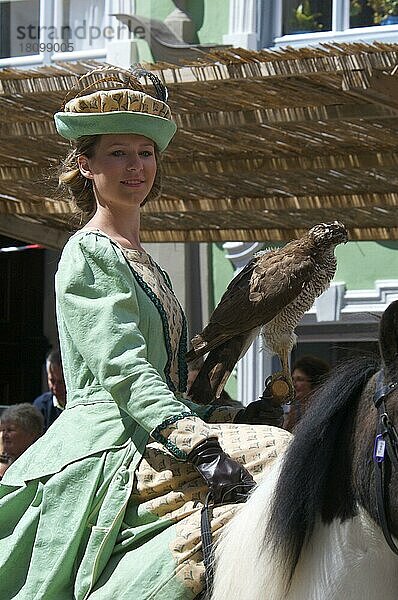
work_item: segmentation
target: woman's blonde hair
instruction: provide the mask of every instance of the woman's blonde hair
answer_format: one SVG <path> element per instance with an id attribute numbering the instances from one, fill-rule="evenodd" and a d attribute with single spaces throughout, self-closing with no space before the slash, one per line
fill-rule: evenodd
<path id="1" fill-rule="evenodd" d="M 82 136 L 73 142 L 73 148 L 61 162 L 58 174 L 59 187 L 61 192 L 61 196 L 66 197 L 71 203 L 75 215 L 81 226 L 89 220 L 96 210 L 96 202 L 91 180 L 83 176 L 78 165 L 78 157 L 82 155 L 92 158 L 95 154 L 96 149 L 101 137 L 100 135 L 91 135 L 89 136 Z M 152 187 L 148 195 L 141 204 L 142 207 L 147 201 L 155 200 L 160 197 L 162 189 L 162 174 L 160 154 L 155 145 L 155 153 L 157 168 L 155 179 Z"/>

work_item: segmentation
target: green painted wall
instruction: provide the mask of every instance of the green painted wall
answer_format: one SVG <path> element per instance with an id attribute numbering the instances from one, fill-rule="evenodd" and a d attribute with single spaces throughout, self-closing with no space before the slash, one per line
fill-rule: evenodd
<path id="1" fill-rule="evenodd" d="M 348 289 L 356 290 L 361 289 L 373 289 L 375 280 L 390 279 L 398 279 L 398 242 L 349 242 L 345 245 L 341 245 L 336 248 L 336 254 L 338 266 L 334 281 L 345 282 Z"/>
<path id="2" fill-rule="evenodd" d="M 192 20 L 195 24 L 197 31 L 197 43 L 222 43 L 222 35 L 228 32 L 229 20 L 229 0 L 189 0 L 187 7 L 187 11 Z M 171 0 L 137 0 L 136 5 L 136 11 L 137 15 L 164 20 L 176 7 Z"/>
<path id="3" fill-rule="evenodd" d="M 234 272 L 233 266 L 230 260 L 226 259 L 225 252 L 222 247 L 222 244 L 213 243 L 211 246 L 211 262 L 210 262 L 213 274 L 213 292 L 211 300 L 210 310 L 212 311 L 219 301 L 231 279 L 233 278 Z"/>
<path id="4" fill-rule="evenodd" d="M 176 8 L 172 0 L 136 0 L 136 14 L 147 17 L 151 17 L 155 18 L 159 20 L 163 20 Z"/>
<path id="5" fill-rule="evenodd" d="M 233 265 L 230 260 L 226 259 L 222 244 L 212 243 L 214 244 L 209 245 L 210 251 L 210 257 L 209 264 L 210 270 L 209 277 L 212 277 L 212 295 L 210 299 L 210 314 L 218 303 L 227 286 L 233 277 L 234 273 Z M 232 398 L 237 399 L 237 383 L 236 376 L 232 374 L 227 383 L 225 388 Z"/>
<path id="6" fill-rule="evenodd" d="M 229 23 L 229 0 L 207 0 L 203 2 L 198 0 L 191 0 L 188 5 L 190 9 L 190 16 L 197 26 L 197 30 L 199 43 L 214 43 L 223 44 L 223 34 L 228 33 Z"/>

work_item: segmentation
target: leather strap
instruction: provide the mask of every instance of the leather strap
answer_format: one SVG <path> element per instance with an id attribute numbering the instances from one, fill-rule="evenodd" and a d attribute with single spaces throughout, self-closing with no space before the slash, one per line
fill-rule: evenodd
<path id="1" fill-rule="evenodd" d="M 385 539 L 391 550 L 398 555 L 398 546 L 392 537 L 389 519 L 389 508 L 388 504 L 389 492 L 388 488 L 391 478 L 391 472 L 394 468 L 398 473 L 398 434 L 386 411 L 385 400 L 389 394 L 397 388 L 398 384 L 394 382 L 384 385 L 384 375 L 383 370 L 380 370 L 376 379 L 376 388 L 373 400 L 378 413 L 377 435 L 376 436 L 373 456 L 375 464 L 375 479 L 377 510 L 380 522 Z"/>
<path id="2" fill-rule="evenodd" d="M 380 522 L 385 539 L 391 550 L 398 555 L 398 547 L 391 536 L 386 507 L 387 490 L 387 486 L 385 478 L 385 471 L 384 462 L 376 463 L 375 471 L 376 483 L 377 505 L 378 513 Z"/>
<path id="3" fill-rule="evenodd" d="M 211 596 L 213 586 L 214 574 L 213 549 L 211 525 L 211 521 L 213 514 L 213 506 L 211 503 L 211 494 L 209 493 L 206 498 L 204 505 L 201 511 L 201 527 L 202 551 L 205 570 L 206 598 Z"/>

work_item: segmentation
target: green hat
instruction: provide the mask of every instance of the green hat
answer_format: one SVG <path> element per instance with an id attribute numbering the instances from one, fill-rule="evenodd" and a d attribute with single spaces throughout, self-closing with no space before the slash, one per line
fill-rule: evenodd
<path id="1" fill-rule="evenodd" d="M 157 94 L 162 96 L 162 99 L 153 97 L 144 92 L 134 72 L 107 67 L 98 69 L 85 75 L 80 80 L 89 76 L 101 76 L 95 78 L 93 83 L 83 89 L 80 94 L 95 86 L 105 87 L 110 85 L 113 89 L 100 89 L 91 93 L 74 97 L 65 104 L 62 112 L 57 112 L 54 116 L 56 128 L 59 134 L 67 139 L 74 140 L 82 136 L 121 133 L 133 133 L 142 135 L 154 141 L 160 153 L 165 150 L 176 132 L 177 127 L 171 116 L 170 107 L 166 104 L 167 94 L 166 89 L 157 77 L 147 71 L 139 70 L 137 74 L 149 76 L 152 81 L 156 81 L 155 87 Z"/>

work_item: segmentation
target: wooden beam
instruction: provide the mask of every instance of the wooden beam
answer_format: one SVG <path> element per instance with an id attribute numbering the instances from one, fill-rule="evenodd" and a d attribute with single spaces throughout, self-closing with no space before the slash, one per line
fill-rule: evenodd
<path id="1" fill-rule="evenodd" d="M 29 219 L 17 216 L 0 214 L 0 233 L 8 237 L 15 238 L 28 243 L 38 243 L 49 249 L 54 250 L 62 249 L 69 237 L 69 234 L 34 221 Z"/>

